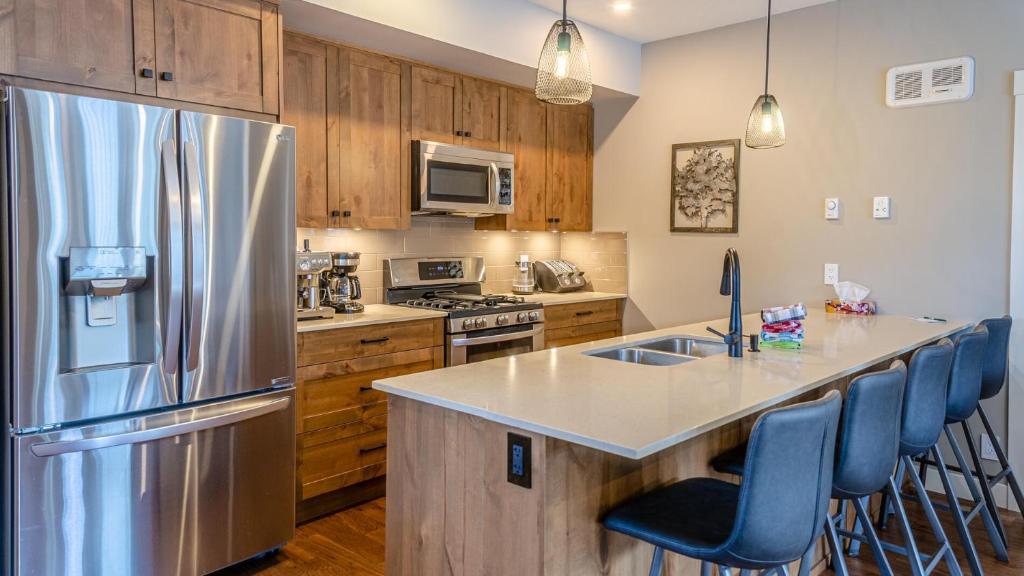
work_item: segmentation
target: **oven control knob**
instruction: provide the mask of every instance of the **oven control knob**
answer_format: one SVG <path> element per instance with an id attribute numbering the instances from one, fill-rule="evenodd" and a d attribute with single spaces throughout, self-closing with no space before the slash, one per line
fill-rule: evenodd
<path id="1" fill-rule="evenodd" d="M 518 323 L 522 323 L 528 321 L 528 314 L 525 312 L 519 312 L 516 318 Z"/>
<path id="2" fill-rule="evenodd" d="M 486 319 L 482 318 L 477 318 L 475 321 L 475 326 L 478 328 L 486 328 L 488 324 Z"/>
<path id="3" fill-rule="evenodd" d="M 496 323 L 498 326 L 502 326 L 508 324 L 509 322 L 509 317 L 506 315 L 499 315 L 496 319 Z"/>
<path id="4" fill-rule="evenodd" d="M 474 321 L 473 319 L 467 319 L 463 321 L 462 327 L 466 330 L 471 329 L 475 326 Z"/>
<path id="5" fill-rule="evenodd" d="M 529 312 L 529 316 L 528 316 L 530 321 L 538 321 L 539 319 L 539 313 L 535 311 L 531 311 L 533 312 Z"/>

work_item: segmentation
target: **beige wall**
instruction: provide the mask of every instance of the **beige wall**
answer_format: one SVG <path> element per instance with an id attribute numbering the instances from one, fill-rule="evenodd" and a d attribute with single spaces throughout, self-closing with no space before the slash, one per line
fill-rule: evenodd
<path id="1" fill-rule="evenodd" d="M 528 254 L 532 260 L 567 257 L 582 267 L 597 291 L 626 292 L 626 239 L 623 233 L 594 233 L 504 232 L 476 231 L 472 220 L 464 218 L 430 217 L 414 217 L 410 231 L 384 231 L 343 229 L 319 230 L 300 228 L 297 234 L 298 249 L 302 248 L 304 240 L 309 239 L 311 250 L 361 251 L 361 260 L 358 272 L 364 292 L 363 303 L 383 303 L 383 259 L 392 257 L 457 255 L 483 257 L 487 268 L 486 292 L 500 293 L 511 292 L 514 264 L 520 254 Z"/>
<path id="2" fill-rule="evenodd" d="M 749 110 L 763 83 L 764 20 L 644 45 L 640 100 L 603 103 L 596 109 L 595 228 L 626 231 L 629 236 L 631 305 L 627 310 L 627 331 L 724 316 L 729 304 L 717 292 L 723 252 L 732 245 L 740 251 L 743 273 L 743 303 L 745 311 L 802 300 L 817 307 L 832 291 L 821 283 L 824 262 L 839 263 L 841 278 L 867 284 L 884 313 L 979 318 L 1005 313 L 1008 305 L 1009 224 L 1012 115 L 1011 71 L 1024 67 L 1024 3 L 1017 0 L 844 0 L 784 14 L 773 20 L 772 89 L 784 111 L 789 142 L 779 150 L 741 150 L 739 234 L 735 235 L 669 234 L 670 147 L 673 143 L 742 138 Z M 971 54 L 977 60 L 976 93 L 970 102 L 897 110 L 884 105 L 884 74 L 890 66 Z M 870 218 L 871 196 L 892 196 L 893 219 L 879 222 Z M 844 213 L 838 223 L 823 220 L 823 199 L 840 196 Z M 992 407 L 1004 429 L 1005 402 Z"/>

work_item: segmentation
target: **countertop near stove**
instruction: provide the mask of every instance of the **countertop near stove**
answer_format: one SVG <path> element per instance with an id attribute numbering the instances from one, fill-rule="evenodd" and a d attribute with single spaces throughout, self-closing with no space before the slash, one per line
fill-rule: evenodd
<path id="1" fill-rule="evenodd" d="M 446 312 L 436 310 L 412 308 L 401 306 L 381 304 L 368 304 L 363 312 L 354 314 L 339 314 L 330 319 L 298 321 L 297 326 L 297 332 L 301 333 L 378 324 L 418 320 L 432 318 L 442 318 L 447 316 Z"/>
<path id="2" fill-rule="evenodd" d="M 388 393 L 632 459 L 643 458 L 868 368 L 964 328 L 963 321 L 932 324 L 901 316 L 844 317 L 813 309 L 805 321 L 806 339 L 803 350 L 768 350 L 735 359 L 722 354 L 674 366 L 644 366 L 584 354 L 678 335 L 707 339 L 707 325 L 726 331 L 728 320 L 704 322 L 599 341 L 375 381 L 373 388 Z M 745 327 L 753 330 L 762 323 L 756 313 L 743 317 Z"/>
<path id="3" fill-rule="evenodd" d="M 536 293 L 529 295 L 517 295 L 509 293 L 506 295 L 515 296 L 521 296 L 528 302 L 535 302 L 546 306 L 581 303 L 585 302 L 622 299 L 628 298 L 626 294 L 618 293 L 587 291 L 574 291 L 576 292 L 556 293 Z"/>

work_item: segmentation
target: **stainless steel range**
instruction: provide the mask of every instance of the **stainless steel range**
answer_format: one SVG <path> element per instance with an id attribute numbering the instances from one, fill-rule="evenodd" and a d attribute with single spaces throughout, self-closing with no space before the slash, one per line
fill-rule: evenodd
<path id="1" fill-rule="evenodd" d="M 445 323 L 446 339 L 446 367 L 544 349 L 544 312 L 541 304 L 525 302 L 521 297 L 501 295 L 482 295 L 482 284 L 485 278 L 485 267 L 481 257 L 449 257 L 445 258 L 407 258 L 385 259 L 384 264 L 385 299 L 387 303 L 411 307 L 436 309 L 449 313 Z"/>

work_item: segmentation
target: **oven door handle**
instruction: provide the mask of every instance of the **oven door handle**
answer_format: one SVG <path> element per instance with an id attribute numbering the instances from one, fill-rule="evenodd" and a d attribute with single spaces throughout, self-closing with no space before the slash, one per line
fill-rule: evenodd
<path id="1" fill-rule="evenodd" d="M 453 338 L 451 342 L 453 347 L 460 347 L 483 344 L 495 343 L 520 339 L 528 337 L 532 337 L 542 333 L 545 330 L 543 324 L 535 324 L 531 330 L 497 334 L 489 336 L 475 337 Z"/>

